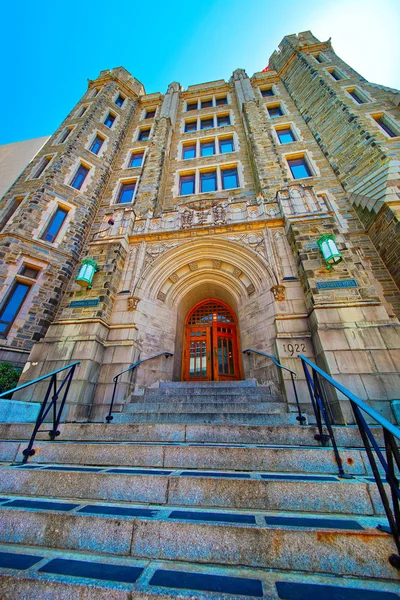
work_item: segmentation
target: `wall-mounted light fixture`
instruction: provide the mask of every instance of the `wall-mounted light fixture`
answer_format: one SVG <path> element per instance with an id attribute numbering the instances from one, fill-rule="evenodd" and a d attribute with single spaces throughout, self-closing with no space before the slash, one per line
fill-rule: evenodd
<path id="1" fill-rule="evenodd" d="M 92 285 L 92 281 L 95 273 L 99 270 L 96 261 L 90 258 L 85 258 L 87 259 L 83 259 L 76 281 L 79 285 L 86 288 L 91 289 Z"/>
<path id="2" fill-rule="evenodd" d="M 341 254 L 336 243 L 335 237 L 331 234 L 323 235 L 317 242 L 317 243 L 325 261 L 326 265 L 328 269 L 332 269 L 332 266 L 340 263 L 343 259 Z"/>

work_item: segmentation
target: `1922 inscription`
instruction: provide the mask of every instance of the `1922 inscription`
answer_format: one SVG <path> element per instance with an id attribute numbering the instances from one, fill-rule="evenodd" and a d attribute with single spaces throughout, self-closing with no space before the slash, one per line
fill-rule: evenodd
<path id="1" fill-rule="evenodd" d="M 298 354 L 299 353 L 304 353 L 306 350 L 306 345 L 303 343 L 291 343 L 287 344 L 283 344 L 283 348 L 285 353 L 288 353 L 291 357 Z"/>

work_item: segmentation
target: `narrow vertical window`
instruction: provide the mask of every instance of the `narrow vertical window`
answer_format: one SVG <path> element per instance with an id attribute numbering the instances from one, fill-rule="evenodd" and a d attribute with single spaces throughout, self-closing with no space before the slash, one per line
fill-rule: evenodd
<path id="1" fill-rule="evenodd" d="M 5 337 L 18 314 L 26 298 L 31 286 L 28 284 L 16 280 L 12 286 L 9 293 L 7 295 L 0 310 L 0 336 Z"/>
<path id="2" fill-rule="evenodd" d="M 288 159 L 288 164 L 294 179 L 304 178 L 312 176 L 310 168 L 304 156 L 298 158 Z"/>
<path id="3" fill-rule="evenodd" d="M 68 127 L 66 128 L 65 128 L 60 137 L 58 142 L 59 144 L 64 143 L 69 136 L 72 130 L 72 127 Z"/>
<path id="4" fill-rule="evenodd" d="M 230 138 L 223 138 L 219 140 L 219 143 L 220 153 L 226 153 L 233 152 L 234 150 L 234 146 L 233 137 L 228 137 Z"/>
<path id="5" fill-rule="evenodd" d="M 88 107 L 89 106 L 82 106 L 78 113 L 76 118 L 81 118 L 85 113 Z"/>
<path id="6" fill-rule="evenodd" d="M 180 195 L 185 195 L 194 194 L 195 190 L 195 174 L 193 173 L 191 174 L 185 175 L 181 175 L 180 178 Z"/>
<path id="7" fill-rule="evenodd" d="M 152 110 L 147 110 L 145 115 L 145 119 L 150 119 L 155 117 L 156 111 L 155 109 L 150 109 Z"/>
<path id="8" fill-rule="evenodd" d="M 214 140 L 207 140 L 203 142 L 202 141 L 200 146 L 201 150 L 201 156 L 203 157 L 207 156 L 211 156 L 215 154 L 215 144 Z"/>
<path id="9" fill-rule="evenodd" d="M 216 106 L 220 106 L 228 104 L 228 101 L 226 96 L 222 97 L 216 98 Z"/>
<path id="10" fill-rule="evenodd" d="M 136 152 L 132 153 L 130 159 L 129 164 L 129 168 L 133 168 L 142 166 L 142 164 L 144 156 L 144 152 L 142 151 L 140 152 Z"/>
<path id="11" fill-rule="evenodd" d="M 270 118 L 275 118 L 283 115 L 283 112 L 280 105 L 275 105 L 277 106 L 271 106 L 267 107 L 267 111 Z"/>
<path id="12" fill-rule="evenodd" d="M 224 190 L 227 189 L 231 189 L 239 187 L 239 184 L 237 168 L 233 168 L 231 169 L 224 169 L 221 171 L 222 181 L 222 187 Z"/>
<path id="13" fill-rule="evenodd" d="M 196 144 L 188 144 L 183 146 L 182 157 L 185 160 L 192 159 L 196 157 Z"/>
<path id="14" fill-rule="evenodd" d="M 209 192 L 217 190 L 217 182 L 216 171 L 212 171 L 208 172 L 200 172 L 200 192 Z"/>
<path id="15" fill-rule="evenodd" d="M 185 132 L 193 132 L 197 130 L 197 121 L 189 121 L 185 122 Z"/>
<path id="16" fill-rule="evenodd" d="M 220 115 L 218 116 L 217 117 L 217 125 L 218 127 L 227 126 L 231 124 L 229 115 Z"/>
<path id="17" fill-rule="evenodd" d="M 75 189 L 80 190 L 85 180 L 90 169 L 84 165 L 81 164 L 75 174 L 72 180 L 70 185 L 75 188 Z"/>
<path id="18" fill-rule="evenodd" d="M 20 205 L 25 196 L 17 196 L 13 198 L 12 198 L 7 209 L 6 209 L 0 222 L 0 230 L 6 225 Z"/>
<path id="19" fill-rule="evenodd" d="M 376 122 L 381 128 L 384 131 L 391 137 L 396 137 L 399 135 L 386 121 L 383 115 L 378 115 L 380 116 L 375 116 L 373 117 Z"/>
<path id="20" fill-rule="evenodd" d="M 198 106 L 197 100 L 196 102 L 192 102 L 187 104 L 186 110 L 188 111 L 197 110 Z"/>
<path id="21" fill-rule="evenodd" d="M 119 94 L 116 99 L 115 102 L 116 105 L 120 107 L 122 107 L 124 103 L 125 99 L 125 97 L 120 94 Z"/>
<path id="22" fill-rule="evenodd" d="M 204 119 L 201 120 L 201 128 L 202 130 L 212 128 L 214 127 L 213 117 L 210 118 Z"/>
<path id="23" fill-rule="evenodd" d="M 51 161 L 53 157 L 51 156 L 47 156 L 43 158 L 42 158 L 41 162 L 40 162 L 38 167 L 33 176 L 34 179 L 39 178 L 45 170 Z"/>
<path id="24" fill-rule="evenodd" d="M 276 132 L 278 136 L 280 143 L 283 144 L 289 143 L 295 141 L 295 138 L 292 131 L 290 127 L 285 127 L 281 129 L 278 129 Z"/>
<path id="25" fill-rule="evenodd" d="M 213 103 L 212 99 L 201 100 L 201 109 L 213 107 Z"/>
<path id="26" fill-rule="evenodd" d="M 144 129 L 140 130 L 138 138 L 139 141 L 146 141 L 149 139 L 150 135 L 150 129 Z"/>
<path id="27" fill-rule="evenodd" d="M 115 119 L 116 118 L 114 114 L 110 112 L 107 116 L 103 124 L 111 129 L 114 123 Z"/>
<path id="28" fill-rule="evenodd" d="M 126 182 L 121 184 L 120 190 L 118 196 L 117 203 L 131 203 L 133 200 L 133 198 L 136 186 L 136 182 Z"/>
<path id="29" fill-rule="evenodd" d="M 261 90 L 261 93 L 262 97 L 269 97 L 274 96 L 274 93 L 272 87 L 268 87 L 270 88 L 265 88 Z"/>
<path id="30" fill-rule="evenodd" d="M 96 135 L 90 147 L 90 151 L 95 154 L 98 155 L 102 146 L 104 142 L 104 137 L 103 139 L 100 135 Z"/>
<path id="31" fill-rule="evenodd" d="M 61 228 L 68 213 L 68 211 L 60 207 L 58 207 L 41 238 L 42 239 L 49 242 L 54 242 Z"/>

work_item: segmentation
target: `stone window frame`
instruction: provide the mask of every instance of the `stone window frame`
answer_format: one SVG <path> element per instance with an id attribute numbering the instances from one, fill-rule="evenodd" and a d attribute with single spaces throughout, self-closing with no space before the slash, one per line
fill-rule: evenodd
<path id="1" fill-rule="evenodd" d="M 294 151 L 296 152 L 291 151 L 283 153 L 283 157 L 285 160 L 285 167 L 291 181 L 297 182 L 305 180 L 309 180 L 313 178 L 321 176 L 320 171 L 315 161 L 311 156 L 311 153 L 307 150 L 302 150 Z M 311 173 L 311 175 L 307 177 L 297 178 L 293 176 L 289 165 L 288 160 L 293 159 L 297 159 L 300 158 L 304 158 Z"/>
<path id="2" fill-rule="evenodd" d="M 349 79 L 349 76 L 340 68 L 336 66 L 331 66 L 333 67 L 328 67 L 324 69 L 327 75 L 329 75 L 330 79 L 336 82 L 343 81 L 341 80 Z M 337 79 L 331 74 L 334 72 L 339 75 L 339 79 Z"/>
<path id="3" fill-rule="evenodd" d="M 394 118 L 391 114 L 384 110 L 373 112 L 367 115 L 373 124 L 375 129 L 376 129 L 388 139 L 386 140 L 396 140 L 397 142 L 400 135 L 400 124 L 398 120 Z M 396 135 L 391 137 L 377 122 L 378 117 L 387 123 L 388 127 L 391 128 Z"/>
<path id="4" fill-rule="evenodd" d="M 87 115 L 89 109 L 91 105 L 90 101 L 89 103 L 85 102 L 85 103 L 79 105 L 76 109 L 74 113 L 72 118 L 74 119 L 78 119 L 82 118 L 86 115 Z M 78 114 L 83 110 L 81 109 L 85 109 L 83 113 L 82 114 Z"/>
<path id="5" fill-rule="evenodd" d="M 147 106 L 142 109 L 141 116 L 140 120 L 142 121 L 151 122 L 158 116 L 160 107 L 157 105 L 155 106 Z M 155 111 L 155 113 L 154 117 L 148 118 L 147 120 L 146 115 L 148 111 Z"/>
<path id="6" fill-rule="evenodd" d="M 373 102 L 370 95 L 357 85 L 353 85 L 349 86 L 343 86 L 342 88 L 346 95 L 346 97 L 350 98 L 355 105 L 358 106 L 362 106 L 362 104 L 365 104 Z M 358 94 L 363 101 L 361 104 L 356 101 L 351 95 L 350 92 L 354 92 L 354 91 Z"/>
<path id="7" fill-rule="evenodd" d="M 273 134 L 277 143 L 280 147 L 285 146 L 289 143 L 295 143 L 300 141 L 303 142 L 304 140 L 299 129 L 294 122 L 290 121 L 289 122 L 279 123 L 273 126 Z M 280 130 L 285 129 L 289 127 L 295 139 L 291 142 L 285 143 L 287 144 L 282 144 L 279 138 L 277 131 Z M 276 120 L 279 117 L 275 117 Z"/>
<path id="8" fill-rule="evenodd" d="M 201 143 L 207 141 L 214 141 L 216 152 L 213 156 L 224 156 L 228 154 L 231 155 L 240 151 L 240 145 L 238 136 L 235 130 L 226 134 L 198 137 L 191 139 L 180 140 L 178 144 L 177 155 L 177 160 L 180 161 L 186 162 L 186 160 L 194 160 L 211 158 L 201 156 Z M 229 153 L 221 153 L 219 149 L 219 139 L 233 138 L 234 150 Z M 196 145 L 196 157 L 191 159 L 183 159 L 183 147 L 192 144 Z M 201 130 L 205 132 L 210 130 Z"/>
<path id="9" fill-rule="evenodd" d="M 101 131 L 97 130 L 96 128 L 89 136 L 87 144 L 86 143 L 85 148 L 90 154 L 94 156 L 101 157 L 105 152 L 107 148 L 107 146 L 109 142 L 109 136 L 108 136 Z M 97 136 L 101 137 L 104 141 L 100 149 L 98 154 L 93 153 L 90 149 L 91 146 Z"/>
<path id="10" fill-rule="evenodd" d="M 106 107 L 101 116 L 101 123 L 106 130 L 110 131 L 114 131 L 120 119 L 120 115 L 117 110 L 112 109 L 110 106 Z M 113 123 L 111 127 L 109 127 L 105 125 L 105 121 L 108 115 L 108 114 L 112 114 L 115 118 Z M 115 107 L 118 108 L 120 107 Z"/>
<path id="11" fill-rule="evenodd" d="M 123 169 L 143 169 L 145 163 L 147 152 L 149 151 L 148 147 L 134 147 L 130 148 L 126 156 L 122 166 Z M 130 157 L 131 159 L 132 154 L 136 154 L 140 153 L 143 152 L 143 158 L 142 163 L 140 167 L 129 167 Z"/>
<path id="12" fill-rule="evenodd" d="M 7 224 L 11 223 L 19 212 L 23 203 L 29 195 L 29 192 L 24 194 L 16 194 L 12 195 L 6 203 L 1 211 L 0 216 L 0 232 Z"/>
<path id="13" fill-rule="evenodd" d="M 125 94 L 119 90 L 117 90 L 117 92 L 113 95 L 112 99 L 112 103 L 117 109 L 121 110 L 125 110 L 127 105 L 127 102 L 126 102 L 128 98 L 126 94 Z M 122 106 L 118 106 L 120 105 L 116 104 L 116 101 L 119 96 L 120 96 L 124 99 L 123 100 Z"/>
<path id="14" fill-rule="evenodd" d="M 31 307 L 32 303 L 27 301 L 32 299 L 32 292 L 37 292 L 43 283 L 45 271 L 49 263 L 37 259 L 28 255 L 21 255 L 15 263 L 9 265 L 7 276 L 3 284 L 2 289 L 3 293 L 0 302 L 0 310 L 2 310 L 6 303 L 9 295 L 15 283 L 19 282 L 27 284 L 30 288 L 25 298 L 13 320 L 7 330 L 2 334 L 0 334 L 0 339 L 12 340 L 15 336 L 17 327 L 16 323 L 19 318 L 22 322 L 26 322 L 28 317 L 28 312 Z M 24 266 L 37 270 L 38 274 L 36 278 L 28 277 L 20 273 Z"/>
<path id="15" fill-rule="evenodd" d="M 123 176 L 117 179 L 115 183 L 110 202 L 110 206 L 114 208 L 117 207 L 121 208 L 126 206 L 131 207 L 135 204 L 139 186 L 140 179 L 140 175 L 134 176 Z M 131 203 L 121 203 L 117 201 L 122 185 L 131 182 L 135 182 L 135 189 Z"/>
<path id="16" fill-rule="evenodd" d="M 83 194 L 90 184 L 93 178 L 95 171 L 95 165 L 89 162 L 88 160 L 81 157 L 77 157 L 72 165 L 68 171 L 64 180 L 65 185 L 67 185 L 70 190 L 74 190 L 75 193 L 79 194 Z M 81 188 L 79 190 L 75 188 L 71 185 L 73 179 L 76 173 L 81 165 L 82 165 L 90 169 L 83 183 Z"/>
<path id="17" fill-rule="evenodd" d="M 148 126 L 146 122 L 146 120 L 144 123 L 136 128 L 133 138 L 132 142 L 147 143 L 151 140 L 153 133 L 154 126 L 152 125 Z M 139 137 L 141 131 L 146 129 L 150 129 L 149 136 L 147 140 L 140 140 Z"/>
<path id="18" fill-rule="evenodd" d="M 229 92 L 220 92 L 220 93 L 205 95 L 202 97 L 198 96 L 197 98 L 188 99 L 184 100 L 184 107 L 183 112 L 188 113 L 205 110 L 209 110 L 213 108 L 220 108 L 224 106 L 228 106 L 232 104 L 230 94 Z M 228 103 L 217 107 L 216 100 L 223 97 L 226 97 Z M 201 102 L 208 101 L 206 100 L 212 99 L 212 107 L 201 108 Z M 187 107 L 188 104 L 193 104 L 196 102 L 197 104 L 197 109 L 188 110 Z"/>
<path id="19" fill-rule="evenodd" d="M 48 171 L 49 167 L 53 164 L 56 157 L 58 153 L 57 152 L 53 153 L 47 153 L 41 156 L 36 164 L 32 168 L 27 180 L 32 180 L 41 179 L 44 174 Z M 50 160 L 38 177 L 36 177 L 36 173 L 38 173 L 41 167 L 44 160 L 50 157 L 52 158 Z"/>
<path id="20" fill-rule="evenodd" d="M 324 53 L 320 51 L 318 52 L 309 54 L 315 59 L 315 60 L 317 63 L 321 65 L 327 63 L 325 62 L 330 63 L 331 61 L 328 56 Z M 319 61 L 317 57 L 318 56 L 322 56 L 324 60 L 323 61 Z"/>
<path id="21" fill-rule="evenodd" d="M 88 98 L 93 98 L 97 97 L 100 92 L 102 88 L 102 86 L 100 87 L 94 86 L 88 90 L 87 95 Z M 96 92 L 96 93 L 93 92 L 97 91 Z"/>
<path id="22" fill-rule="evenodd" d="M 173 189 L 173 196 L 175 197 L 184 198 L 188 196 L 194 195 L 213 194 L 223 192 L 230 192 L 236 190 L 243 189 L 245 185 L 243 173 L 244 171 L 241 161 L 231 162 L 200 166 L 178 170 L 176 173 Z M 211 171 L 216 171 L 217 190 L 215 190 L 208 192 L 200 192 L 200 172 L 209 172 Z M 222 186 L 222 180 L 221 171 L 232 169 L 237 168 L 238 183 L 239 183 L 238 187 L 225 190 Z M 192 175 L 190 174 L 195 174 L 195 190 L 193 194 L 180 195 L 180 180 L 181 176 Z"/>
<path id="23" fill-rule="evenodd" d="M 273 100 L 275 101 L 270 101 L 268 102 L 264 105 L 265 111 L 266 116 L 269 121 L 274 121 L 283 117 L 285 117 L 290 114 L 290 112 L 287 107 L 286 103 L 281 100 Z M 279 106 L 283 114 L 277 117 L 271 117 L 268 112 L 268 108 L 271 108 Z"/>
<path id="24" fill-rule="evenodd" d="M 32 237 L 51 248 L 58 248 L 62 246 L 64 237 L 71 222 L 74 219 L 76 211 L 76 207 L 62 198 L 54 196 L 53 200 L 49 202 L 45 210 L 42 214 L 37 228 L 32 231 Z M 58 208 L 65 210 L 67 214 L 53 242 L 41 239 L 45 232 Z"/>
<path id="25" fill-rule="evenodd" d="M 76 125 L 69 125 L 63 127 L 57 136 L 55 136 L 55 140 L 53 141 L 52 146 L 63 144 L 68 140 L 71 139 L 70 137 L 73 131 L 76 127 Z M 62 141 L 60 141 L 67 129 L 70 131 L 70 132 L 66 138 Z"/>
<path id="26" fill-rule="evenodd" d="M 219 112 L 214 112 L 210 114 L 197 115 L 197 117 L 191 118 L 183 118 L 181 124 L 181 129 L 180 133 L 183 135 L 188 133 L 191 134 L 218 129 L 234 126 L 235 122 L 235 117 L 234 113 L 232 109 L 226 109 Z M 217 122 L 217 118 L 223 116 L 229 116 L 230 124 L 225 126 L 218 126 Z M 206 129 L 201 129 L 201 120 L 213 119 L 213 127 Z M 191 123 L 193 122 L 196 121 L 196 132 L 192 131 L 186 132 L 185 129 L 186 123 Z"/>
<path id="27" fill-rule="evenodd" d="M 279 95 L 279 90 L 275 82 L 272 82 L 274 83 L 260 85 L 257 89 L 259 96 L 261 97 L 262 101 L 269 101 L 265 99 L 267 98 L 271 98 Z M 273 93 L 273 96 L 267 97 L 269 96 L 263 96 L 262 94 L 262 90 L 272 89 Z"/>

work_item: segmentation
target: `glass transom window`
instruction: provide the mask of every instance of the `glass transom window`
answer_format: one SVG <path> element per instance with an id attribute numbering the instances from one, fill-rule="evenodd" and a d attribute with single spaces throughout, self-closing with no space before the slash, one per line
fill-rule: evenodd
<path id="1" fill-rule="evenodd" d="M 278 106 L 267 107 L 268 114 L 270 118 L 275 118 L 283 115 L 283 113 L 281 108 L 278 104 Z"/>
<path id="2" fill-rule="evenodd" d="M 304 156 L 298 158 L 288 159 L 288 163 L 292 174 L 295 179 L 310 177 L 312 174 L 310 169 Z"/>
<path id="3" fill-rule="evenodd" d="M 289 127 L 277 130 L 277 133 L 280 143 L 283 144 L 289 143 L 295 141 L 295 138 L 292 131 L 290 127 Z"/>

